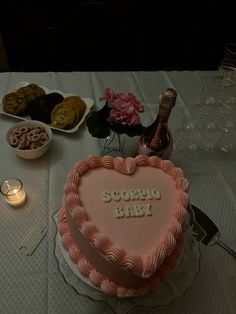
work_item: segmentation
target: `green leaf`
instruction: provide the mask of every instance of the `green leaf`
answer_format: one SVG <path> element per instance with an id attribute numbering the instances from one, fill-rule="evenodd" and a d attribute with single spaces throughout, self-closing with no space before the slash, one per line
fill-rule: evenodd
<path id="1" fill-rule="evenodd" d="M 93 137 L 101 138 L 105 138 L 109 136 L 111 130 L 119 134 L 126 134 L 131 137 L 135 136 L 139 136 L 143 134 L 146 128 L 141 124 L 136 125 L 132 126 L 125 124 L 126 125 L 112 123 L 108 123 L 107 119 L 110 113 L 111 108 L 106 103 L 102 109 L 101 110 L 92 112 L 91 116 L 87 119 L 87 126 L 90 133 Z"/>

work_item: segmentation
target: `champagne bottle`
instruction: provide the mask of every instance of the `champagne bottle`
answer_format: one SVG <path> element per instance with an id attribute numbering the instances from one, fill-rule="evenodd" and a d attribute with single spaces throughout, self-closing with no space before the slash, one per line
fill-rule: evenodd
<path id="1" fill-rule="evenodd" d="M 140 138 L 140 142 L 139 151 L 140 154 L 145 154 L 149 156 L 156 155 L 163 159 L 168 159 L 173 149 L 173 138 L 169 129 L 168 124 L 168 120 L 172 109 L 175 105 L 177 94 L 175 90 L 171 88 L 167 88 L 163 93 L 160 100 L 159 107 L 159 111 L 157 115 L 156 119 L 151 125 L 147 127 L 144 133 Z"/>

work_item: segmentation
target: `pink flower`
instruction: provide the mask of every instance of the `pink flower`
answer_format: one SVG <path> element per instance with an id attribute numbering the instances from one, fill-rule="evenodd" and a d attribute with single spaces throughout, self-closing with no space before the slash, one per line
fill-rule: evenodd
<path id="1" fill-rule="evenodd" d="M 110 112 L 110 114 L 107 120 L 111 123 L 122 124 L 135 125 L 140 123 L 140 119 L 137 113 L 138 112 L 131 112 L 123 110 L 112 109 Z"/>
<path id="2" fill-rule="evenodd" d="M 103 96 L 99 99 L 101 100 L 105 100 L 109 102 L 112 101 L 113 97 L 114 99 L 114 94 L 112 90 L 109 88 L 107 88 L 104 92 Z"/>
<path id="3" fill-rule="evenodd" d="M 143 112 L 144 110 L 144 108 L 141 104 L 136 98 L 133 94 L 129 93 L 128 94 L 128 98 L 130 103 L 132 103 L 132 104 L 138 112 Z"/>
<path id="4" fill-rule="evenodd" d="M 111 89 L 107 88 L 104 93 L 102 97 L 99 99 L 103 100 L 107 100 L 108 105 L 111 109 L 109 117 L 107 118 L 108 122 L 112 123 L 125 125 L 126 124 L 131 125 L 129 126 L 140 124 L 139 112 L 143 112 L 144 108 L 141 104 L 132 93 L 128 93 L 128 95 L 122 94 L 114 93 Z"/>

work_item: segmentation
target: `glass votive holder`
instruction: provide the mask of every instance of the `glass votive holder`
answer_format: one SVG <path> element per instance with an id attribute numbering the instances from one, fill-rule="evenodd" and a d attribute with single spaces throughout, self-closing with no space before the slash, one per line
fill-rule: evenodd
<path id="1" fill-rule="evenodd" d="M 9 178 L 2 182 L 0 187 L 0 191 L 3 195 L 5 200 L 9 205 L 14 206 L 18 206 L 22 205 L 25 201 L 26 200 L 26 196 L 22 181 L 20 179 L 16 178 Z"/>

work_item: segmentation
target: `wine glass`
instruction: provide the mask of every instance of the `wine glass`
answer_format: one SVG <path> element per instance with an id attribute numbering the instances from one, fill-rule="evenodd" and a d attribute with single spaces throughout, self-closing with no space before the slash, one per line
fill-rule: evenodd
<path id="1" fill-rule="evenodd" d="M 236 84 L 236 44 L 234 43 L 227 43 L 225 46 L 223 56 L 220 63 L 219 68 L 219 74 L 223 76 L 223 80 L 224 86 L 226 86 L 230 87 Z"/>
<path id="2" fill-rule="evenodd" d="M 218 75 L 216 76 L 208 76 L 202 77 L 202 88 L 199 99 L 198 103 L 196 105 L 198 108 L 198 112 L 202 115 L 206 115 L 204 116 L 211 114 L 217 110 L 219 109 L 220 104 L 219 100 L 221 96 L 224 89 L 223 82 L 223 77 Z"/>
<path id="3" fill-rule="evenodd" d="M 233 151 L 235 148 L 234 141 L 233 139 L 235 135 L 235 132 L 230 133 L 226 132 L 225 131 L 222 135 L 221 139 L 219 141 L 217 146 L 219 151 L 223 152 L 224 153 L 228 153 L 233 152 Z M 231 135 L 233 134 L 234 136 Z"/>
<path id="4" fill-rule="evenodd" d="M 222 80 L 223 90 L 220 97 L 220 102 L 223 109 L 223 110 L 227 111 L 231 111 L 235 109 L 236 105 L 236 44 L 232 43 L 226 43 L 224 51 L 223 56 L 219 65 L 219 74 L 222 75 Z"/>

